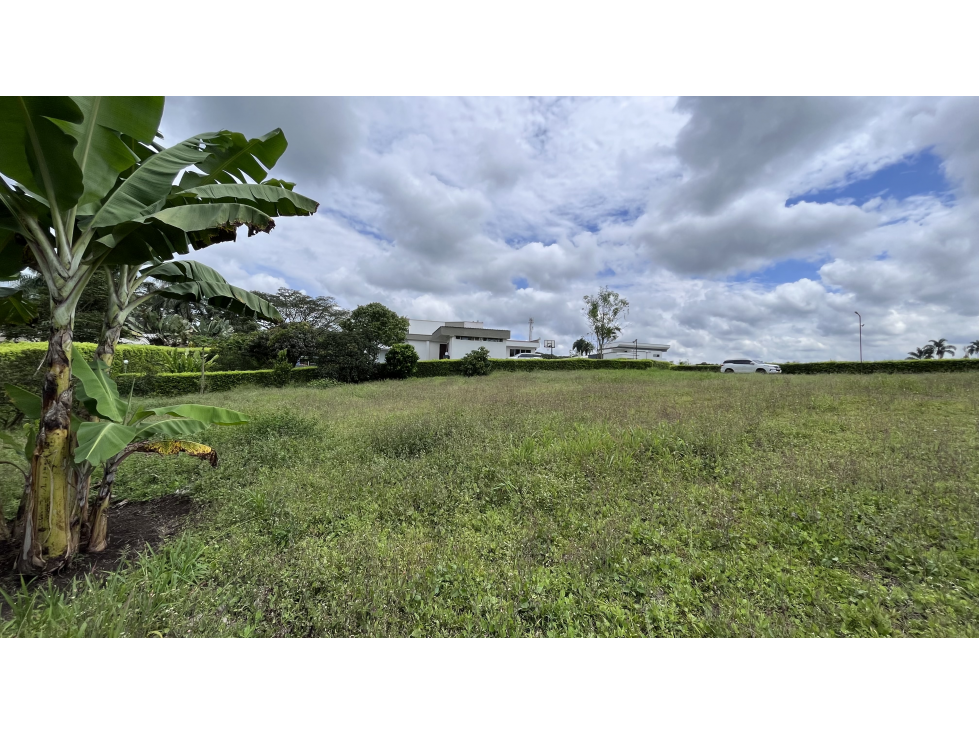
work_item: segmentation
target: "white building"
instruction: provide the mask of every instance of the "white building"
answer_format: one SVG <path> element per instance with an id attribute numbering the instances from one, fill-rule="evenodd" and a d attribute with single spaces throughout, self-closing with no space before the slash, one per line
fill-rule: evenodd
<path id="1" fill-rule="evenodd" d="M 619 340 L 605 345 L 603 359 L 662 359 L 671 345 L 634 341 L 623 341 Z M 592 358 L 599 358 L 597 354 L 588 355 Z"/>
<path id="2" fill-rule="evenodd" d="M 417 352 L 421 360 L 436 360 L 444 358 L 458 359 L 481 347 L 487 347 L 491 358 L 507 358 L 519 353 L 538 351 L 540 339 L 531 341 L 510 339 L 510 331 L 501 329 L 486 329 L 482 321 L 459 321 L 449 322 L 414 319 L 409 319 L 409 333 L 406 340 Z M 383 361 L 387 350 L 383 349 L 379 355 L 379 361 Z"/>

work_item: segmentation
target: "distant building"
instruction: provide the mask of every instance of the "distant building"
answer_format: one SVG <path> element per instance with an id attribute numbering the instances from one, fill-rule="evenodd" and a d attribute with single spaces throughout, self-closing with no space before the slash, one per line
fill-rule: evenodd
<path id="1" fill-rule="evenodd" d="M 421 360 L 458 359 L 481 347 L 487 347 L 491 358 L 508 358 L 518 354 L 538 351 L 540 339 L 531 341 L 510 339 L 510 330 L 498 329 L 487 329 L 482 321 L 457 321 L 449 322 L 414 319 L 409 318 L 409 333 L 406 340 L 417 352 Z M 387 349 L 382 349 L 378 361 L 383 361 Z"/>
<path id="2" fill-rule="evenodd" d="M 606 344 L 603 359 L 663 359 L 670 346 L 669 344 L 663 344 L 620 340 Z M 588 356 L 594 359 L 599 358 L 599 354 L 595 353 Z"/>

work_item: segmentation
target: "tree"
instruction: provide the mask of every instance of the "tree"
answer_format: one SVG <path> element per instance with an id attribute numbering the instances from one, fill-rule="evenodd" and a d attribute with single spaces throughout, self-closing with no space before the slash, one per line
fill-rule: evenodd
<path id="1" fill-rule="evenodd" d="M 461 370 L 463 375 L 468 377 L 475 376 L 486 376 L 491 370 L 491 364 L 489 361 L 489 350 L 484 346 L 470 352 L 459 360 Z"/>
<path id="2" fill-rule="evenodd" d="M 87 488 L 73 459 L 72 402 L 72 345 L 76 306 L 96 271 L 108 276 L 109 296 L 96 356 L 108 366 L 126 318 L 143 298 L 135 293 L 148 277 L 166 282 L 169 297 L 210 302 L 226 308 L 265 312 L 274 320 L 278 313 L 251 293 L 232 287 L 214 271 L 191 261 L 167 262 L 176 257 L 215 243 L 236 240 L 238 226 L 246 225 L 249 235 L 272 231 L 275 215 L 313 214 L 318 204 L 293 192 L 292 184 L 265 177 L 288 143 L 279 129 L 252 141 L 228 130 L 197 135 L 166 149 L 156 142 L 164 99 L 159 97 L 0 97 L 0 171 L 7 180 L 0 178 L 0 280 L 15 277 L 29 267 L 45 278 L 51 315 L 38 430 L 30 465 L 31 488 L 28 494 L 23 550 L 17 562 L 22 574 L 56 570 L 71 558 L 79 544 L 79 508 L 87 505 Z M 12 310 L 17 295 L 3 294 L 0 309 Z"/>
<path id="3" fill-rule="evenodd" d="M 909 352 L 906 359 L 913 360 L 933 359 L 934 349 L 931 345 L 917 348 L 914 352 Z"/>
<path id="4" fill-rule="evenodd" d="M 622 326 L 619 320 L 620 316 L 628 312 L 629 303 L 617 293 L 603 286 L 597 295 L 584 297 L 585 306 L 582 311 L 586 316 L 596 339 L 599 358 L 603 358 L 605 345 L 612 341 L 621 334 Z"/>
<path id="5" fill-rule="evenodd" d="M 936 340 L 930 340 L 928 345 L 933 350 L 934 356 L 940 359 L 944 357 L 946 354 L 950 354 L 954 355 L 957 347 L 947 343 L 946 339 L 941 338 Z"/>
<path id="6" fill-rule="evenodd" d="M 971 357 L 979 355 L 979 340 L 975 340 L 965 347 L 965 353 L 967 357 Z"/>
<path id="7" fill-rule="evenodd" d="M 572 346 L 572 352 L 580 356 L 586 356 L 592 353 L 595 349 L 594 345 L 590 342 L 583 338 L 580 338 L 574 342 Z"/>
<path id="8" fill-rule="evenodd" d="M 406 343 L 397 343 L 390 347 L 385 356 L 385 362 L 388 368 L 387 372 L 390 377 L 401 379 L 409 378 L 415 371 L 419 356 L 414 347 Z"/>
<path id="9" fill-rule="evenodd" d="M 408 334 L 409 320 L 377 302 L 356 307 L 349 316 L 340 321 L 340 331 L 320 330 L 317 351 L 317 360 L 324 377 L 345 382 L 359 382 L 369 380 L 374 376 L 380 350 L 384 346 L 391 347 L 404 341 Z"/>
<path id="10" fill-rule="evenodd" d="M 311 297 L 300 291 L 286 288 L 279 288 L 275 294 L 256 292 L 256 294 L 274 306 L 281 315 L 285 323 L 307 323 L 313 327 L 334 330 L 338 329 L 340 321 L 350 315 L 347 311 L 339 307 L 334 297 L 327 296 Z"/>
<path id="11" fill-rule="evenodd" d="M 374 356 L 375 360 L 381 346 L 392 346 L 405 340 L 407 336 L 409 327 L 409 319 L 400 316 L 380 303 L 375 302 L 366 305 L 358 306 L 347 317 L 340 321 L 341 328 L 346 331 L 356 332 L 364 334 L 374 346 Z"/>

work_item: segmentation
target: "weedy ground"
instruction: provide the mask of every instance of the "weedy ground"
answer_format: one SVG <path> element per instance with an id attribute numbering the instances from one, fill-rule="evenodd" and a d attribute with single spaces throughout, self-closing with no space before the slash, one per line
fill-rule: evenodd
<path id="1" fill-rule="evenodd" d="M 217 447 L 222 461 L 217 470 L 185 458 L 133 457 L 122 469 L 117 494 L 137 501 L 185 490 L 199 508 L 185 531 L 112 575 L 78 580 L 63 590 L 41 582 L 9 595 L 0 616 L 1 635 L 247 636 L 970 636 L 979 634 L 979 382 L 974 375 L 773 376 L 620 372 L 498 374 L 483 378 L 440 378 L 315 389 L 256 389 L 209 395 L 209 402 L 252 414 L 249 426 L 212 429 L 203 440 Z M 15 507 L 19 485 L 12 471 L 0 475 L 8 518 Z"/>

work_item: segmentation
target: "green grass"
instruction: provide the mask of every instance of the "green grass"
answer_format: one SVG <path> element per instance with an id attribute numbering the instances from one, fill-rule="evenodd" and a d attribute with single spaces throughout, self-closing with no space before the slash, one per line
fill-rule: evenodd
<path id="1" fill-rule="evenodd" d="M 485 378 L 437 378 L 331 388 L 246 389 L 209 396 L 211 402 L 252 414 L 250 426 L 214 429 L 203 439 L 217 447 L 222 460 L 217 470 L 185 458 L 134 457 L 121 470 L 117 496 L 141 499 L 188 490 L 203 508 L 187 531 L 100 583 L 84 581 L 63 592 L 41 585 L 12 596 L 0 620 L 0 635 L 351 636 L 968 636 L 979 634 L 979 422 L 979 380 L 972 374 L 780 376 L 623 372 L 498 374 Z M 0 473 L 8 518 L 15 504 L 16 477 Z"/>

